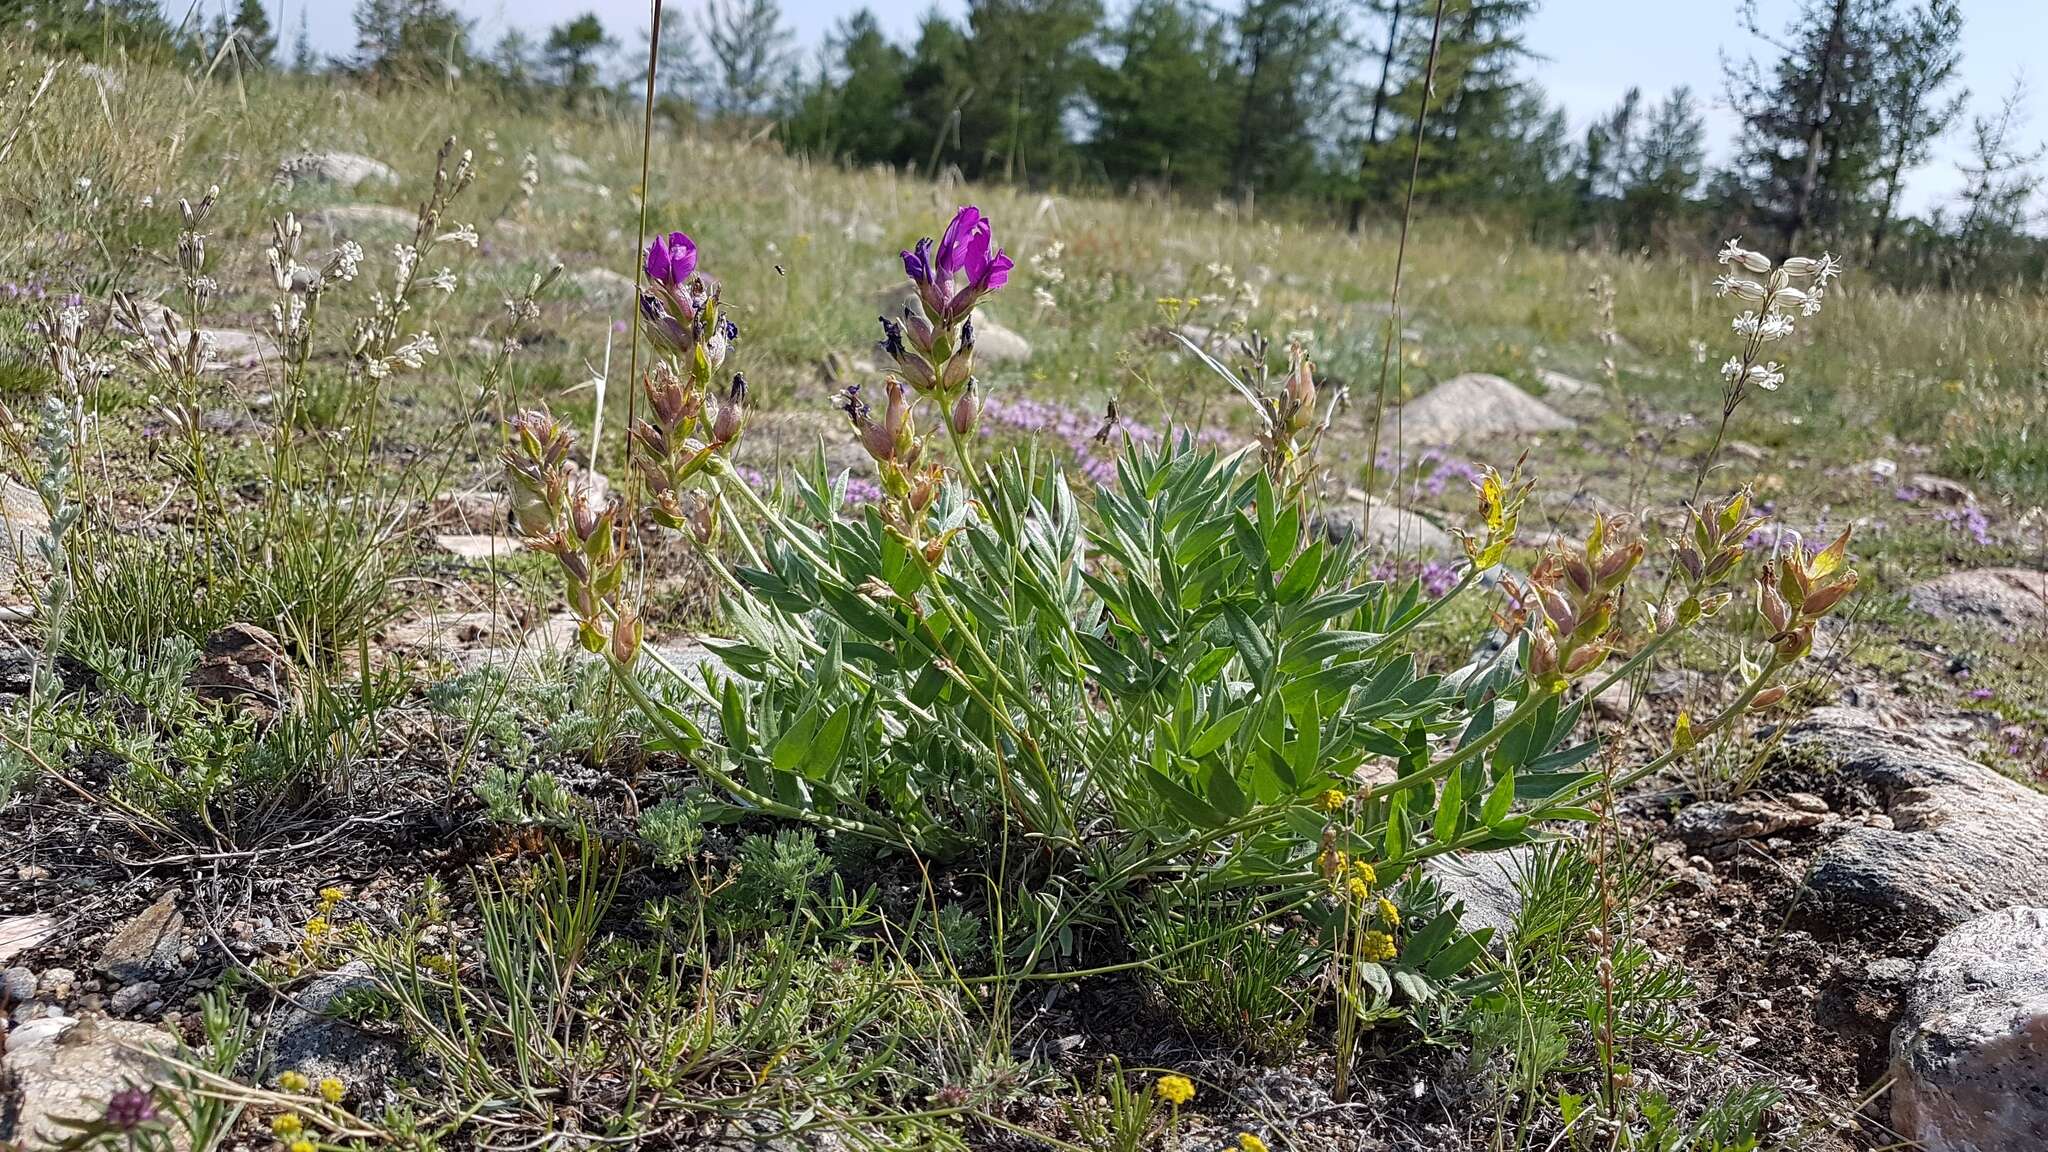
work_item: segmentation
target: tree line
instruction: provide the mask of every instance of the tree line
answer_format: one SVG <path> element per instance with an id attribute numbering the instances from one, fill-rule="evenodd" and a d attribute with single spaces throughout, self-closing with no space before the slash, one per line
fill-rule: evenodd
<path id="1" fill-rule="evenodd" d="M 1270 210 L 1322 214 L 1352 230 L 1403 212 L 1410 189 L 1428 210 L 1505 218 L 1541 240 L 1646 251 L 1704 250 L 1731 233 L 1780 252 L 1831 247 L 1905 285 L 1972 286 L 2042 282 L 2048 248 L 2033 231 L 2042 151 L 2024 120 L 2019 90 L 1966 120 L 1969 96 L 1959 81 L 1963 19 L 1959 0 L 1805 0 L 1782 28 L 1767 28 L 1743 10 L 1757 52 L 1726 63 L 1722 94 L 1742 124 L 1731 159 L 1709 166 L 1702 94 L 1682 86 L 1660 94 L 1632 90 L 1579 131 L 1531 79 L 1526 31 L 1540 0 L 1177 0 L 1134 0 L 1117 12 L 1097 0 L 968 0 L 964 20 L 930 12 L 905 42 L 889 37 L 872 11 L 856 11 L 805 55 L 775 0 L 701 0 L 669 6 L 654 85 L 662 114 L 678 121 L 772 131 L 789 150 L 837 162 L 1050 186 L 1091 186 L 1195 202 L 1221 198 Z M 317 61 L 301 33 L 286 65 L 260 0 L 239 0 L 239 7 L 177 31 L 200 57 L 230 56 L 251 66 L 344 71 L 372 84 L 493 83 L 514 101 L 592 109 L 640 100 L 648 35 L 623 44 L 587 12 L 535 36 L 515 28 L 486 48 L 448 0 L 359 0 L 353 52 Z M 1918 218 L 1901 213 L 1901 192 L 1947 132 L 1969 143 L 1960 196 Z M 91 9 L 86 32 L 104 37 L 109 9 L 163 21 L 152 0 L 0 0 L 0 14 L 39 9 L 48 36 L 54 10 Z"/>

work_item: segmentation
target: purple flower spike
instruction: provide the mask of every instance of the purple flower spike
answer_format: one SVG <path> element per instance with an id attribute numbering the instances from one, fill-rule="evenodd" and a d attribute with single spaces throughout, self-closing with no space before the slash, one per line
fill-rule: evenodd
<path id="1" fill-rule="evenodd" d="M 645 270 L 649 280 L 674 289 L 686 284 L 696 270 L 698 258 L 697 248 L 692 238 L 685 233 L 676 230 L 665 237 L 657 236 L 650 245 L 646 255 Z"/>
<path id="2" fill-rule="evenodd" d="M 932 242 L 930 238 L 925 238 L 918 241 L 913 250 L 902 250 L 901 255 L 906 275 L 916 284 L 922 286 L 936 283 L 932 259 Z"/>
<path id="3" fill-rule="evenodd" d="M 902 254 L 906 275 L 911 279 L 931 321 L 938 326 L 958 323 L 969 315 L 981 297 L 1004 286 L 1015 263 L 993 242 L 992 221 L 973 205 L 959 207 L 936 246 L 930 237 L 919 241 L 914 250 L 905 250 Z"/>

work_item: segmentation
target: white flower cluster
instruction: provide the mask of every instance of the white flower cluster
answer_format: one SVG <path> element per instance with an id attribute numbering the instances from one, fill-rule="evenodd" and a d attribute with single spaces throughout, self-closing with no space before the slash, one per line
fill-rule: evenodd
<path id="1" fill-rule="evenodd" d="M 1742 351 L 1722 364 L 1721 375 L 1732 396 L 1738 396 L 1749 387 L 1773 392 L 1786 380 L 1780 363 L 1761 359 L 1762 346 L 1788 338 L 1797 329 L 1792 310 L 1807 318 L 1818 314 L 1830 283 L 1841 273 L 1841 265 L 1828 253 L 1818 258 L 1794 257 L 1775 265 L 1766 255 L 1743 247 L 1739 238 L 1730 239 L 1718 253 L 1718 263 L 1730 269 L 1714 279 L 1715 294 L 1755 304 L 1731 319 L 1731 328 L 1742 341 Z"/>

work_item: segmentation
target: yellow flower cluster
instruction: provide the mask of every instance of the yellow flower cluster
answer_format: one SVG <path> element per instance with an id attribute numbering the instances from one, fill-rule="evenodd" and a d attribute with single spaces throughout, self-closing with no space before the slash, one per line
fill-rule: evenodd
<path id="1" fill-rule="evenodd" d="M 310 1086 L 310 1082 L 306 1076 L 295 1070 L 288 1070 L 278 1075 L 277 1084 L 280 1090 L 287 1093 L 298 1094 L 306 1092 Z"/>
<path id="2" fill-rule="evenodd" d="M 1340 789 L 1331 788 L 1323 791 L 1318 798 L 1318 808 L 1327 813 L 1334 813 L 1343 808 L 1346 802 L 1346 796 Z"/>
<path id="3" fill-rule="evenodd" d="M 1262 1139 L 1252 1133 L 1244 1132 L 1238 1138 L 1238 1147 L 1241 1152 L 1268 1152 L 1268 1147 Z"/>
<path id="4" fill-rule="evenodd" d="M 303 1121 L 299 1116 L 293 1113 L 285 1113 L 274 1118 L 271 1123 L 271 1130 L 273 1134 L 281 1138 L 289 1139 L 297 1136 L 303 1129 Z"/>
<path id="5" fill-rule="evenodd" d="M 1380 929 L 1370 929 L 1361 935 L 1359 953 L 1361 959 L 1374 963 L 1380 963 L 1394 959 L 1398 953 L 1393 937 Z"/>
<path id="6" fill-rule="evenodd" d="M 335 1077 L 329 1076 L 321 1079 L 316 1086 L 320 1096 L 330 1104 L 340 1104 L 346 1095 L 346 1087 L 342 1081 Z"/>
<path id="7" fill-rule="evenodd" d="M 1190 1101 L 1195 1093 L 1194 1085 L 1189 1079 L 1181 1075 L 1169 1073 L 1158 1078 L 1155 1089 L 1160 1098 L 1177 1107 Z"/>

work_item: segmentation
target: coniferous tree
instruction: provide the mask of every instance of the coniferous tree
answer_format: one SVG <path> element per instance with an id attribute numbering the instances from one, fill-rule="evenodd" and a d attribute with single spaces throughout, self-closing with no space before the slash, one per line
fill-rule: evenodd
<path id="1" fill-rule="evenodd" d="M 318 66 L 318 58 L 312 47 L 307 17 L 305 8 L 301 6 L 297 30 L 294 37 L 291 67 L 293 72 L 303 75 L 312 73 Z"/>
<path id="2" fill-rule="evenodd" d="M 1956 0 L 1928 0 L 1927 4 L 1903 14 L 1887 29 L 1878 103 L 1884 190 L 1868 240 L 1873 256 L 1883 249 L 1906 172 L 1926 162 L 1932 141 L 1942 135 L 1959 114 L 1968 93 L 1943 94 L 1952 82 L 1961 57 L 1962 16 Z"/>
<path id="3" fill-rule="evenodd" d="M 1391 104 L 1403 81 L 1396 70 L 1405 59 L 1404 49 L 1413 37 L 1416 19 L 1428 19 L 1431 14 L 1415 11 L 1417 0 L 1366 0 L 1365 8 L 1370 37 L 1374 43 L 1370 100 L 1366 101 L 1364 119 L 1353 145 L 1358 157 L 1353 183 L 1347 202 L 1347 231 L 1358 231 L 1369 194 L 1370 177 L 1382 145 L 1383 132 L 1391 120 Z"/>
<path id="4" fill-rule="evenodd" d="M 379 82 L 416 83 L 439 82 L 468 65 L 470 22 L 458 14 L 446 0 L 362 0 L 356 10 L 357 50 L 352 66 Z"/>
<path id="5" fill-rule="evenodd" d="M 237 42 L 238 53 L 243 63 L 266 68 L 272 63 L 277 47 L 277 41 L 262 0 L 241 0 L 234 20 L 233 35 Z"/>
<path id="6" fill-rule="evenodd" d="M 1233 126 L 1230 93 L 1236 82 L 1223 26 L 1187 0 L 1139 0 L 1109 36 L 1116 64 L 1099 72 L 1090 88 L 1097 119 L 1089 150 L 1096 168 L 1119 187 L 1137 181 L 1153 181 L 1172 187 L 1211 190 L 1222 188 L 1227 176 L 1224 147 Z"/>
<path id="7" fill-rule="evenodd" d="M 562 89 L 565 100 L 573 106 L 595 84 L 598 73 L 598 62 L 615 44 L 595 14 L 588 12 L 552 28 L 544 46 L 544 56 L 557 86 Z"/>
<path id="8" fill-rule="evenodd" d="M 1945 277 L 1951 285 L 1965 277 L 1980 283 L 1993 283 L 2009 277 L 2008 267 L 2019 263 L 2014 257 L 2032 246 L 2023 242 L 2033 200 L 2043 184 L 2037 166 L 2048 151 L 2048 145 L 2029 146 L 2022 141 L 2026 95 L 2024 80 L 2018 80 L 1995 112 L 1972 118 L 1970 159 L 1959 165 L 1964 181 L 1951 260 Z"/>
<path id="9" fill-rule="evenodd" d="M 1673 90 L 1646 120 L 1623 176 L 1621 195 L 1620 241 L 1633 248 L 1651 244 L 1660 228 L 1676 231 L 1684 227 L 1704 171 L 1705 124 L 1691 89 L 1683 85 Z"/>
<path id="10" fill-rule="evenodd" d="M 805 94 L 784 129 L 785 139 L 801 150 L 868 163 L 894 161 L 901 150 L 906 99 L 905 79 L 911 63 L 906 53 L 887 39 L 873 13 L 864 8 L 842 22 L 826 44 L 819 79 Z"/>
<path id="11" fill-rule="evenodd" d="M 899 162 L 918 166 L 921 171 L 934 175 L 943 163 L 963 160 L 961 128 L 965 108 L 977 98 L 987 98 L 969 71 L 967 38 L 962 30 L 934 9 L 921 22 L 918 37 L 912 49 L 904 83 L 905 119 Z"/>
<path id="12" fill-rule="evenodd" d="M 1729 71 L 1729 99 L 1744 121 L 1743 149 L 1739 165 L 1751 214 L 1778 232 L 1785 250 L 1798 249 L 1810 234 L 1836 235 L 1863 222 L 1870 211 L 1871 184 L 1883 142 L 1879 106 L 1879 86 L 1891 0 L 1807 0 L 1794 18 L 1767 80 L 1755 60 Z"/>
<path id="13" fill-rule="evenodd" d="M 766 115 L 784 80 L 795 35 L 784 21 L 778 0 L 710 0 L 703 34 L 711 60 L 707 102 L 716 115 L 729 119 L 742 119 Z"/>
<path id="14" fill-rule="evenodd" d="M 1339 12 L 1329 0 L 1249 0 L 1235 22 L 1238 96 L 1231 161 L 1231 183 L 1237 195 L 1303 184 L 1313 165 L 1315 150 L 1314 134 L 1320 115 L 1329 108 L 1335 88 L 1337 59 L 1342 43 Z"/>
<path id="15" fill-rule="evenodd" d="M 1043 180 L 1076 169 L 1076 149 L 1068 133 L 1070 118 L 1080 109 L 1090 77 L 1099 65 L 1093 54 L 1102 16 L 1100 0 L 969 0 L 966 64 L 977 94 L 961 108 L 959 128 L 965 163 L 973 173 L 1017 180 Z"/>

